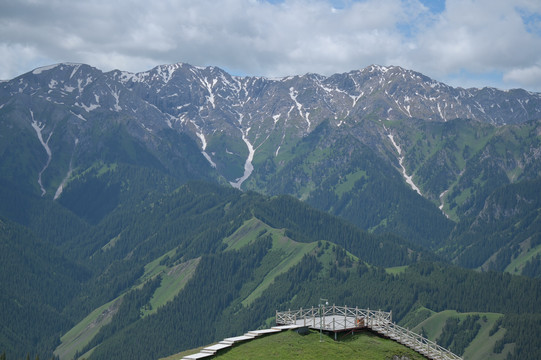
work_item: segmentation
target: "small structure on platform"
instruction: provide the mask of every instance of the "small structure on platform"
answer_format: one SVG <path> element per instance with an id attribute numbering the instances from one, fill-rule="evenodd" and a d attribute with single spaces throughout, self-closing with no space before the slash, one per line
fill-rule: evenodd
<path id="1" fill-rule="evenodd" d="M 337 333 L 345 331 L 353 331 L 357 329 L 368 329 L 404 345 L 431 359 L 438 360 L 462 360 L 462 358 L 432 341 L 425 338 L 420 335 L 405 328 L 399 326 L 392 322 L 392 312 L 386 312 L 378 310 L 363 309 L 348 307 L 319 305 L 319 307 L 312 307 L 308 309 L 291 310 L 282 312 L 276 311 L 276 324 L 280 326 L 289 325 L 302 326 L 329 333 L 334 333 L 336 339 Z"/>

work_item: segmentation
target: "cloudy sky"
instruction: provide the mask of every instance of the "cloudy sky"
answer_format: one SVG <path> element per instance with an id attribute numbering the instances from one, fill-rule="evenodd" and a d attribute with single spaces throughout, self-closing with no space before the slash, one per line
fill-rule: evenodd
<path id="1" fill-rule="evenodd" d="M 201 66 L 216 65 L 235 75 L 257 75 L 275 77 L 312 72 L 327 75 L 363 68 L 371 64 L 396 65 L 415 70 L 454 86 L 471 87 L 493 86 L 505 89 L 518 87 L 541 92 L 541 0 L 237 0 L 22 0 L 0 2 L 0 79 L 9 79 L 40 66 L 61 62 L 77 62 L 86 63 L 106 71 L 116 69 L 134 72 L 144 71 L 160 64 L 183 62 Z"/>

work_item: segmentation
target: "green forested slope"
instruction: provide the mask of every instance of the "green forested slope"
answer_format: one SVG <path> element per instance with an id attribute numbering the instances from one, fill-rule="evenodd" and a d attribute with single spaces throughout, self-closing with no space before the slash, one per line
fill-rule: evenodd
<path id="1" fill-rule="evenodd" d="M 463 221 L 455 230 L 457 234 L 449 243 L 449 248 L 453 250 L 452 257 L 456 257 L 458 264 L 469 267 L 481 267 L 489 269 L 519 273 L 526 267 L 529 276 L 539 277 L 541 273 L 535 267 L 541 241 L 541 184 L 541 177 L 500 187 L 493 191 L 484 202 L 483 209 L 476 217 Z"/>
<path id="2" fill-rule="evenodd" d="M 392 310 L 396 322 L 421 306 L 440 312 L 451 308 L 461 312 L 490 312 L 504 314 L 505 342 L 536 349 L 535 330 L 519 337 L 522 324 L 541 313 L 539 281 L 495 272 L 481 273 L 432 262 L 438 257 L 393 235 L 374 235 L 359 230 L 345 221 L 314 209 L 289 196 L 266 197 L 252 192 L 243 193 L 237 190 L 199 182 L 184 185 L 168 192 L 167 187 L 143 197 L 129 197 L 129 189 L 120 187 L 119 204 L 95 225 L 84 223 L 79 234 L 68 238 L 56 248 L 44 243 L 59 260 L 64 252 L 77 261 L 89 271 L 55 270 L 47 262 L 43 266 L 42 274 L 70 274 L 69 281 L 60 280 L 52 290 L 63 299 L 55 311 L 63 316 L 52 322 L 53 328 L 42 329 L 52 344 L 58 341 L 58 337 L 95 309 L 115 299 L 123 299 L 111 309 L 109 326 L 103 322 L 94 337 L 74 348 L 82 355 L 91 349 L 90 358 L 149 358 L 167 355 L 259 327 L 269 325 L 275 310 L 314 306 L 322 296 L 337 304 Z M 162 286 L 173 270 L 198 258 L 188 280 L 171 293 Z M 23 339 L 18 343 L 6 337 L 6 349 L 20 355 L 30 351 L 39 351 L 43 355 L 53 350 L 51 345 L 40 347 L 32 344 L 23 331 L 18 333 Z M 24 265 L 24 253 L 13 250 L 10 261 Z M 305 249 L 297 256 L 287 248 L 292 241 Z M 154 296 L 163 296 L 167 291 L 166 301 L 153 308 Z M 402 271 L 388 273 L 381 267 L 401 266 Z M 21 325 L 31 323 L 31 318 L 19 313 Z M 525 315 L 514 317 L 507 314 Z"/>
<path id="3" fill-rule="evenodd" d="M 271 167 L 272 173 L 267 174 L 265 168 L 255 170 L 254 179 L 248 182 L 257 189 L 272 194 L 289 194 L 304 200 L 315 207 L 346 219 L 360 228 L 376 232 L 390 232 L 405 238 L 414 243 L 432 248 L 438 248 L 451 231 L 453 223 L 444 216 L 433 203 L 421 197 L 406 184 L 398 171 L 378 152 L 350 133 L 351 129 L 342 129 L 333 127 L 327 122 L 323 122 L 318 128 L 302 139 L 290 151 L 291 158 L 284 165 Z M 259 177 L 265 177 L 265 182 L 261 181 Z"/>
<path id="4" fill-rule="evenodd" d="M 539 313 L 541 305 L 536 298 L 541 289 L 537 281 L 496 273 L 483 274 L 432 263 L 413 265 L 400 275 L 389 275 L 380 269 L 367 267 L 361 263 L 349 260 L 336 248 L 329 247 L 326 251 L 323 244 L 314 254 L 306 257 L 296 266 L 276 279 L 254 302 L 247 306 L 242 305 L 240 295 L 247 289 L 237 279 L 248 275 L 258 263 L 245 261 L 232 261 L 232 252 L 215 255 L 203 260 L 194 277 L 172 302 L 152 316 L 142 319 L 109 339 L 94 351 L 91 358 L 144 358 L 155 352 L 160 356 L 166 356 L 168 351 L 172 354 L 177 349 L 197 347 L 230 336 L 237 335 L 261 325 L 279 309 L 306 307 L 316 304 L 322 296 L 327 297 L 333 302 L 352 305 L 365 303 L 366 307 L 393 310 L 393 318 L 397 321 L 419 306 L 433 307 L 438 311 L 445 309 L 456 309 L 460 311 L 495 312 L 507 313 L 510 309 L 523 315 Z M 520 331 L 521 341 L 536 349 L 538 330 L 525 334 Z M 514 326 L 520 329 L 522 320 L 509 318 L 509 339 L 519 336 Z M 264 248 L 265 240 L 240 250 L 240 255 Z M 462 353 L 475 336 L 466 340 L 456 351 Z M 461 334 L 460 328 L 445 330 L 451 337 Z M 206 293 L 208 285 L 215 289 L 211 298 Z M 251 261 L 256 261 L 260 257 L 254 254 Z M 516 296 L 516 292 L 521 292 L 523 296 Z M 325 253 L 332 254 L 329 258 Z"/>
<path id="5" fill-rule="evenodd" d="M 84 342 L 61 345 L 96 358 L 146 358 L 165 355 L 268 324 L 276 309 L 312 306 L 323 296 L 342 304 L 393 310 L 396 321 L 423 306 L 434 311 L 489 312 L 503 314 L 501 326 L 506 332 L 490 351 L 520 347 L 512 356 L 536 353 L 535 330 L 523 334 L 523 329 L 535 329 L 539 308 L 539 281 L 492 272 L 476 273 L 433 261 L 451 260 L 468 267 L 520 273 L 539 278 L 539 181 L 531 167 L 516 176 L 518 180 L 493 184 L 483 179 L 503 173 L 501 157 L 486 166 L 481 146 L 452 161 L 462 180 L 444 185 L 452 187 L 445 199 L 444 210 L 448 211 L 456 198 L 455 223 L 445 217 L 433 202 L 418 196 L 383 158 L 354 137 L 338 137 L 326 124 L 299 142 L 288 160 L 271 181 L 273 197 L 202 182 L 185 182 L 190 176 L 181 176 L 164 167 L 155 165 L 152 156 L 127 137 L 122 152 L 115 153 L 112 139 L 103 139 L 102 158 L 75 172 L 59 200 L 41 197 L 2 176 L 0 213 L 23 241 L 7 243 L 4 277 L 16 268 L 27 290 L 7 297 L 15 283 L 6 279 L 3 301 L 5 312 L 17 317 L 19 325 L 2 325 L 2 333 L 8 355 L 24 356 L 27 352 L 49 356 L 67 331 L 103 305 L 113 302 L 106 322 Z M 506 154 L 508 130 L 499 132 L 497 140 L 488 129 L 469 136 L 460 132 L 464 124 L 453 123 L 448 132 L 439 128 L 447 154 L 456 144 L 463 153 L 469 138 L 484 139 L 495 154 Z M 477 180 L 463 171 L 465 162 L 473 162 L 484 175 Z M 171 273 L 191 263 L 187 281 L 177 280 Z M 178 337 L 195 323 L 199 337 Z M 468 178 L 481 189 L 477 193 L 465 190 Z M 386 273 L 383 268 L 406 266 L 404 271 Z M 22 330 L 37 321 L 36 332 Z M 212 326 L 201 320 L 205 314 L 212 318 Z M 427 139 L 437 144 L 436 129 Z M 305 203 L 281 192 L 305 198 Z M 435 177 L 430 186 L 440 191 Z M 255 171 L 253 181 L 263 178 Z M 526 137 L 526 131 L 512 133 Z M 468 191 L 478 199 L 463 195 Z M 37 249 L 29 254 L 21 249 Z"/>
<path id="6" fill-rule="evenodd" d="M 45 355 L 51 354 L 57 342 L 57 334 L 68 330 L 72 325 L 69 317 L 63 314 L 63 310 L 80 291 L 81 285 L 91 276 L 88 272 L 64 257 L 52 246 L 42 241 L 34 234 L 22 226 L 0 217 L 0 262 L 1 266 L 0 277 L 0 337 L 1 351 L 5 351 L 9 359 L 29 352 L 33 354 L 38 353 Z"/>

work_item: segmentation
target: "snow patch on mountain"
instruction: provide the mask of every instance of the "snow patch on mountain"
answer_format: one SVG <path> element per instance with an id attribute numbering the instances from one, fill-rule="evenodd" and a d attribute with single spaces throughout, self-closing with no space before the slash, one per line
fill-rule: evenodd
<path id="1" fill-rule="evenodd" d="M 87 121 L 82 115 L 74 113 L 74 112 L 70 110 L 70 113 L 81 120 L 86 122 Z"/>
<path id="2" fill-rule="evenodd" d="M 115 99 L 114 110 L 118 112 L 120 112 L 122 109 L 119 104 L 119 97 L 120 91 L 115 88 L 114 92 L 111 88 L 111 93 L 112 95 Z"/>
<path id="3" fill-rule="evenodd" d="M 361 91 L 361 93 L 360 94 L 356 96 L 352 95 L 348 95 L 352 98 L 353 101 L 352 108 L 354 108 L 356 104 L 359 100 L 364 94 L 365 93 Z"/>
<path id="4" fill-rule="evenodd" d="M 212 85 L 208 80 L 206 76 L 203 80 L 203 82 L 209 94 L 209 95 L 207 98 L 207 99 L 211 104 L 214 109 L 215 107 L 215 97 L 212 88 L 216 83 L 217 79 L 214 79 Z"/>
<path id="5" fill-rule="evenodd" d="M 179 64 L 173 64 L 171 65 L 166 65 L 158 66 L 156 69 L 158 76 L 162 79 L 164 83 L 168 83 L 171 79 L 173 76 L 175 71 L 183 65 Z"/>
<path id="6" fill-rule="evenodd" d="M 422 196 L 422 194 L 420 190 L 415 184 L 412 179 L 412 176 L 407 175 L 406 169 L 405 168 L 403 164 L 404 157 L 402 154 L 402 150 L 399 145 L 395 142 L 394 137 L 390 132 L 387 136 L 391 141 L 393 145 L 397 151 L 399 156 L 399 164 L 401 168 L 403 177 L 413 190 L 415 190 L 418 194 Z"/>
<path id="7" fill-rule="evenodd" d="M 53 133 L 53 132 L 50 133 L 46 141 L 44 141 L 42 132 L 46 125 L 39 122 L 39 123 L 34 119 L 34 115 L 32 110 L 30 110 L 31 117 L 32 121 L 32 126 L 36 132 L 38 138 L 41 144 L 44 148 L 46 152 L 48 157 L 46 163 L 42 169 L 39 173 L 38 178 L 38 183 L 42 192 L 41 196 L 43 196 L 47 193 L 42 183 L 42 175 L 49 165 L 51 161 L 52 157 L 52 153 L 48 145 L 48 143 Z"/>
<path id="8" fill-rule="evenodd" d="M 287 119 L 291 118 L 290 117 L 290 115 L 292 111 L 295 107 L 295 105 L 292 105 L 287 114 Z"/>
<path id="9" fill-rule="evenodd" d="M 303 114 L 302 107 L 303 107 L 301 103 L 297 100 L 298 93 L 299 92 L 293 88 L 295 87 L 290 87 L 289 92 L 290 98 L 294 101 L 298 111 L 301 117 L 305 119 L 308 125 L 308 129 L 310 129 L 311 124 L 309 118 Z"/>
<path id="10" fill-rule="evenodd" d="M 85 87 L 89 85 L 89 84 L 93 82 L 93 80 L 91 76 L 88 76 L 84 81 L 80 77 L 78 80 L 77 78 L 78 88 L 79 93 L 82 93 Z M 83 83 L 84 82 L 84 85 Z"/>
<path id="11" fill-rule="evenodd" d="M 52 65 L 44 66 L 33 70 L 32 72 L 34 75 L 38 75 L 45 71 L 47 71 L 55 68 L 61 64 L 54 64 Z"/>
<path id="12" fill-rule="evenodd" d="M 100 107 L 100 105 L 98 104 L 91 104 L 88 106 L 82 103 L 78 103 L 78 102 L 74 104 L 74 105 L 79 107 L 83 109 L 87 112 L 90 112 Z"/>
<path id="13" fill-rule="evenodd" d="M 69 93 L 73 92 L 75 89 L 75 87 L 70 86 L 66 84 L 64 86 L 64 91 L 68 92 Z"/>
<path id="14" fill-rule="evenodd" d="M 68 172 L 57 189 L 54 196 L 53 200 L 57 200 L 61 195 L 67 183 L 67 182 L 71 176 L 73 171 L 73 158 L 78 142 L 79 144 L 79 139 L 75 137 L 74 145 L 74 149 L 71 156 Z"/>
<path id="15" fill-rule="evenodd" d="M 214 168 L 216 168 L 216 164 L 212 159 L 209 154 L 205 151 L 207 146 L 207 142 L 205 137 L 199 126 L 196 125 L 194 121 L 190 122 L 195 126 L 197 130 L 196 133 L 197 137 L 201 140 L 202 145 L 202 152 L 201 150 L 202 155 L 206 158 L 210 165 Z"/>
<path id="16" fill-rule="evenodd" d="M 146 82 L 149 76 L 149 72 L 143 72 L 137 73 L 135 74 L 130 72 L 122 71 L 120 74 L 119 81 L 124 84 L 126 84 L 131 81 L 131 82 L 136 83 L 141 83 Z"/>
<path id="17" fill-rule="evenodd" d="M 447 120 L 443 113 L 442 114 L 442 110 L 440 106 L 440 104 L 438 101 L 437 105 L 438 111 L 440 115 L 441 118 L 446 122 Z"/>
<path id="18" fill-rule="evenodd" d="M 440 204 L 439 208 L 446 217 L 449 218 L 449 217 L 446 212 L 445 214 L 444 207 L 444 201 L 445 196 L 449 191 L 449 189 L 448 189 L 444 191 L 439 195 Z"/>
<path id="19" fill-rule="evenodd" d="M 252 162 L 255 151 L 252 144 L 249 141 L 246 136 L 250 130 L 248 127 L 245 132 L 241 130 L 242 134 L 242 140 L 244 141 L 248 148 L 249 153 L 244 166 L 244 172 L 243 177 L 237 178 L 235 182 L 229 182 L 234 188 L 240 189 L 242 184 L 252 173 L 254 169 Z"/>
<path id="20" fill-rule="evenodd" d="M 74 67 L 71 73 L 69 78 L 71 79 L 76 73 L 79 69 L 81 65 L 82 64 L 73 64 L 73 68 Z"/>

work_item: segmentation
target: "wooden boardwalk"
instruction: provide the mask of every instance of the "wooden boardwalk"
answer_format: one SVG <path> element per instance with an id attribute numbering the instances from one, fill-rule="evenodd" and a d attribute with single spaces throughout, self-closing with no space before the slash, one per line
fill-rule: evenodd
<path id="1" fill-rule="evenodd" d="M 276 311 L 276 325 L 291 325 L 308 327 L 314 329 L 333 333 L 358 329 L 369 329 L 386 337 L 396 341 L 414 350 L 430 359 L 439 360 L 462 360 L 462 358 L 446 349 L 414 332 L 399 326 L 392 322 L 392 312 L 377 311 L 366 309 L 353 308 L 345 306 L 343 307 L 333 305 L 313 308 L 281 312 Z"/>
<path id="2" fill-rule="evenodd" d="M 260 336 L 280 332 L 286 330 L 295 329 L 303 326 L 297 325 L 291 325 L 284 325 L 272 327 L 271 329 L 267 329 L 250 331 L 241 336 L 227 338 L 223 340 L 218 343 L 204 348 L 198 353 L 190 355 L 185 356 L 180 359 L 184 360 L 194 360 L 212 357 L 221 350 L 229 348 L 238 343 L 254 339 Z"/>

